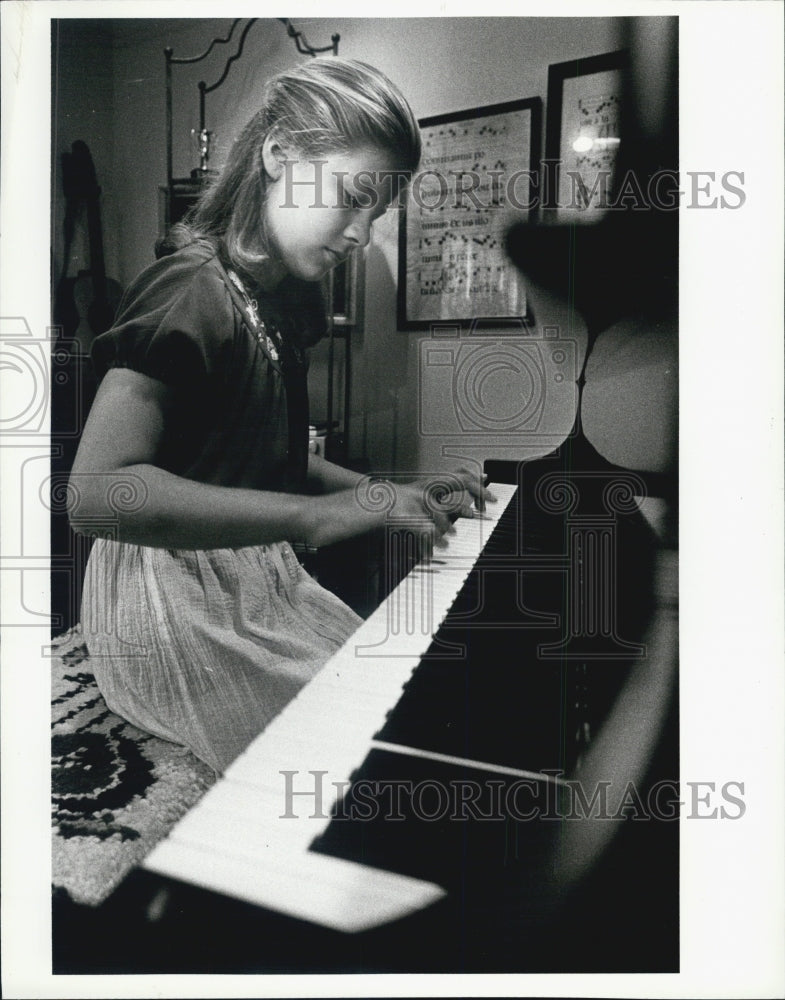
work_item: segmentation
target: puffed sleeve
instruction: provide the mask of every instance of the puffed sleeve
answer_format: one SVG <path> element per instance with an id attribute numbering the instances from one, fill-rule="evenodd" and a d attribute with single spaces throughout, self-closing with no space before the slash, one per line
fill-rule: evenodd
<path id="1" fill-rule="evenodd" d="M 232 349 L 235 325 L 231 298 L 213 256 L 196 250 L 188 249 L 158 261 L 143 272 L 126 292 L 113 328 L 94 341 L 92 356 L 97 375 L 100 379 L 110 367 L 128 367 L 178 389 L 201 382 L 221 368 Z"/>

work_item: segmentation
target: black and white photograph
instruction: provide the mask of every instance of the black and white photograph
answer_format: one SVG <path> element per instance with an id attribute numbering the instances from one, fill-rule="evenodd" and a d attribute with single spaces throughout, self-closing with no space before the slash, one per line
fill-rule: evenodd
<path id="1" fill-rule="evenodd" d="M 349 995 L 779 996 L 784 985 L 782 428 L 783 316 L 782 8 L 772 2 L 560 4 L 478 11 L 446 4 L 383 12 L 348 7 L 276 9 L 240 4 L 57 1 L 7 4 L 3 12 L 1 415 L 3 486 L 3 979 L 7 997 Z"/>

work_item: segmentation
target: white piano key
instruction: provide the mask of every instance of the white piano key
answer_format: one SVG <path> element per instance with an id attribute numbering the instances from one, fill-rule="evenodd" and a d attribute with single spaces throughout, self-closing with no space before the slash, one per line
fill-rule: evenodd
<path id="1" fill-rule="evenodd" d="M 270 838 L 291 843 L 293 839 L 311 841 L 322 829 L 314 824 L 328 816 L 343 787 L 337 788 L 328 784 L 315 785 L 312 778 L 306 794 L 286 800 L 284 778 L 280 776 L 280 786 L 276 788 L 250 787 L 227 778 L 213 787 L 200 802 L 198 810 L 193 810 L 183 819 L 186 829 L 191 820 L 200 819 L 203 815 L 216 814 L 230 824 L 237 820 L 252 824 L 255 830 L 262 831 Z M 302 792 L 305 787 L 293 782 L 293 790 Z"/>
<path id="2" fill-rule="evenodd" d="M 273 743 L 281 740 L 302 747 L 323 748 L 331 743 L 335 737 L 335 719 L 320 711 L 316 713 L 309 713 L 301 719 L 296 729 L 282 724 L 266 733 L 265 745 L 268 749 Z M 370 737 L 378 726 L 379 714 L 378 709 L 376 712 L 368 711 L 343 715 L 341 719 L 341 732 L 342 740 L 356 742 L 360 739 Z"/>
<path id="3" fill-rule="evenodd" d="M 253 753 L 244 753 L 227 769 L 226 774 L 230 778 L 250 785 L 275 788 L 279 787 L 281 771 L 289 771 L 305 777 L 314 771 L 325 772 L 325 784 L 348 778 L 365 756 L 368 740 L 362 736 L 351 736 L 337 741 L 333 732 L 333 744 L 311 745 L 299 743 L 294 736 L 281 735 L 274 740 L 266 741 Z"/>
<path id="4" fill-rule="evenodd" d="M 399 699 L 401 693 L 413 674 L 415 668 L 410 668 L 405 671 L 398 671 L 395 676 L 386 675 L 375 681 L 373 677 L 364 679 L 364 686 L 348 686 L 344 688 L 332 681 L 324 682 L 298 704 L 298 709 L 307 714 L 309 723 L 332 715 L 332 726 L 338 718 L 342 724 L 346 721 L 350 728 L 367 718 L 382 717 L 387 709 Z M 283 720 L 281 726 L 287 725 Z"/>
<path id="5" fill-rule="evenodd" d="M 340 670 L 324 670 L 307 687 L 314 686 L 317 691 L 323 688 L 327 690 L 333 685 L 338 686 L 348 692 L 349 700 L 353 696 L 363 694 L 372 699 L 381 692 L 394 691 L 407 680 L 420 662 L 421 657 L 402 656 L 398 657 L 356 657 L 349 663 L 344 664 Z"/>
<path id="6" fill-rule="evenodd" d="M 272 850 L 280 857 L 304 850 L 327 828 L 342 794 L 348 789 L 350 781 L 332 782 L 329 775 L 300 773 L 286 779 L 279 774 L 276 787 L 247 786 L 230 778 L 221 783 L 216 794 L 205 796 L 197 809 L 192 810 L 179 822 L 175 835 L 177 840 L 209 848 L 221 854 L 237 852 L 245 855 L 262 857 Z"/>
<path id="7" fill-rule="evenodd" d="M 357 691 L 353 690 L 348 692 L 335 683 L 321 685 L 311 694 L 298 703 L 298 712 L 302 711 L 307 720 L 308 727 L 318 724 L 320 720 L 327 719 L 334 728 L 336 718 L 340 719 L 342 725 L 346 719 L 352 729 L 362 725 L 364 720 L 378 719 L 389 706 L 388 692 L 383 690 L 376 691 L 366 690 Z M 345 716 L 347 696 L 352 701 L 351 713 Z M 399 690 L 403 690 L 402 682 Z"/>
<path id="8" fill-rule="evenodd" d="M 199 810 L 192 810 L 178 825 L 175 837 L 176 841 L 208 849 L 218 854 L 227 856 L 238 854 L 269 864 L 273 854 L 279 857 L 295 850 L 305 850 L 315 837 L 319 836 L 329 822 L 329 810 L 333 803 L 291 803 L 295 807 L 287 812 L 283 794 L 255 798 L 256 809 L 216 808 L 207 804 Z"/>
<path id="9" fill-rule="evenodd" d="M 400 919 L 437 901 L 445 895 L 444 890 L 435 884 L 397 875 L 323 855 L 303 853 L 296 869 L 260 868 L 258 861 L 237 856 L 213 856 L 212 852 L 167 839 L 154 850 L 144 864 L 149 870 L 295 917 L 315 922 L 342 932 L 357 933 Z"/>
<path id="10" fill-rule="evenodd" d="M 270 790 L 250 790 L 245 786 L 240 787 L 225 777 L 207 791 L 200 801 L 198 810 L 191 810 L 184 819 L 203 811 L 212 810 L 228 814 L 239 813 L 243 815 L 265 817 L 282 812 L 280 807 L 281 799 L 277 792 Z"/>

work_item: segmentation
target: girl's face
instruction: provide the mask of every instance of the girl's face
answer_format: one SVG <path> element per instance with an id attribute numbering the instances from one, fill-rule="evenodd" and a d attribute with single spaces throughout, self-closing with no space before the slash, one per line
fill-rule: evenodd
<path id="1" fill-rule="evenodd" d="M 373 146 L 362 146 L 347 152 L 339 152 L 306 158 L 282 147 L 269 139 L 264 148 L 264 164 L 268 175 L 266 200 L 263 210 L 263 222 L 272 260 L 282 272 L 305 280 L 316 281 L 347 257 L 352 251 L 369 243 L 372 223 L 384 213 L 396 194 L 402 176 L 389 152 Z"/>

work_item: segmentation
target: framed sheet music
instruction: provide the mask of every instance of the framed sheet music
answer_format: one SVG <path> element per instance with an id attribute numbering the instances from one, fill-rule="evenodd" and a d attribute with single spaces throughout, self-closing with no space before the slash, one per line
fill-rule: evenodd
<path id="1" fill-rule="evenodd" d="M 591 57 L 550 65 L 548 75 L 546 158 L 551 163 L 555 162 L 555 199 L 551 193 L 547 204 L 559 222 L 597 222 L 603 217 L 613 198 L 616 164 L 621 138 L 623 79 L 627 53 L 622 50 Z"/>
<path id="2" fill-rule="evenodd" d="M 526 293 L 520 274 L 505 255 L 504 236 L 511 223 L 530 216 L 538 194 L 534 179 L 540 157 L 541 99 L 530 98 L 422 119 L 423 153 L 420 169 L 413 179 L 401 216 L 399 246 L 398 325 L 402 330 L 421 329 L 441 320 L 470 325 L 486 321 L 500 326 L 512 321 L 519 325 L 526 312 Z"/>

